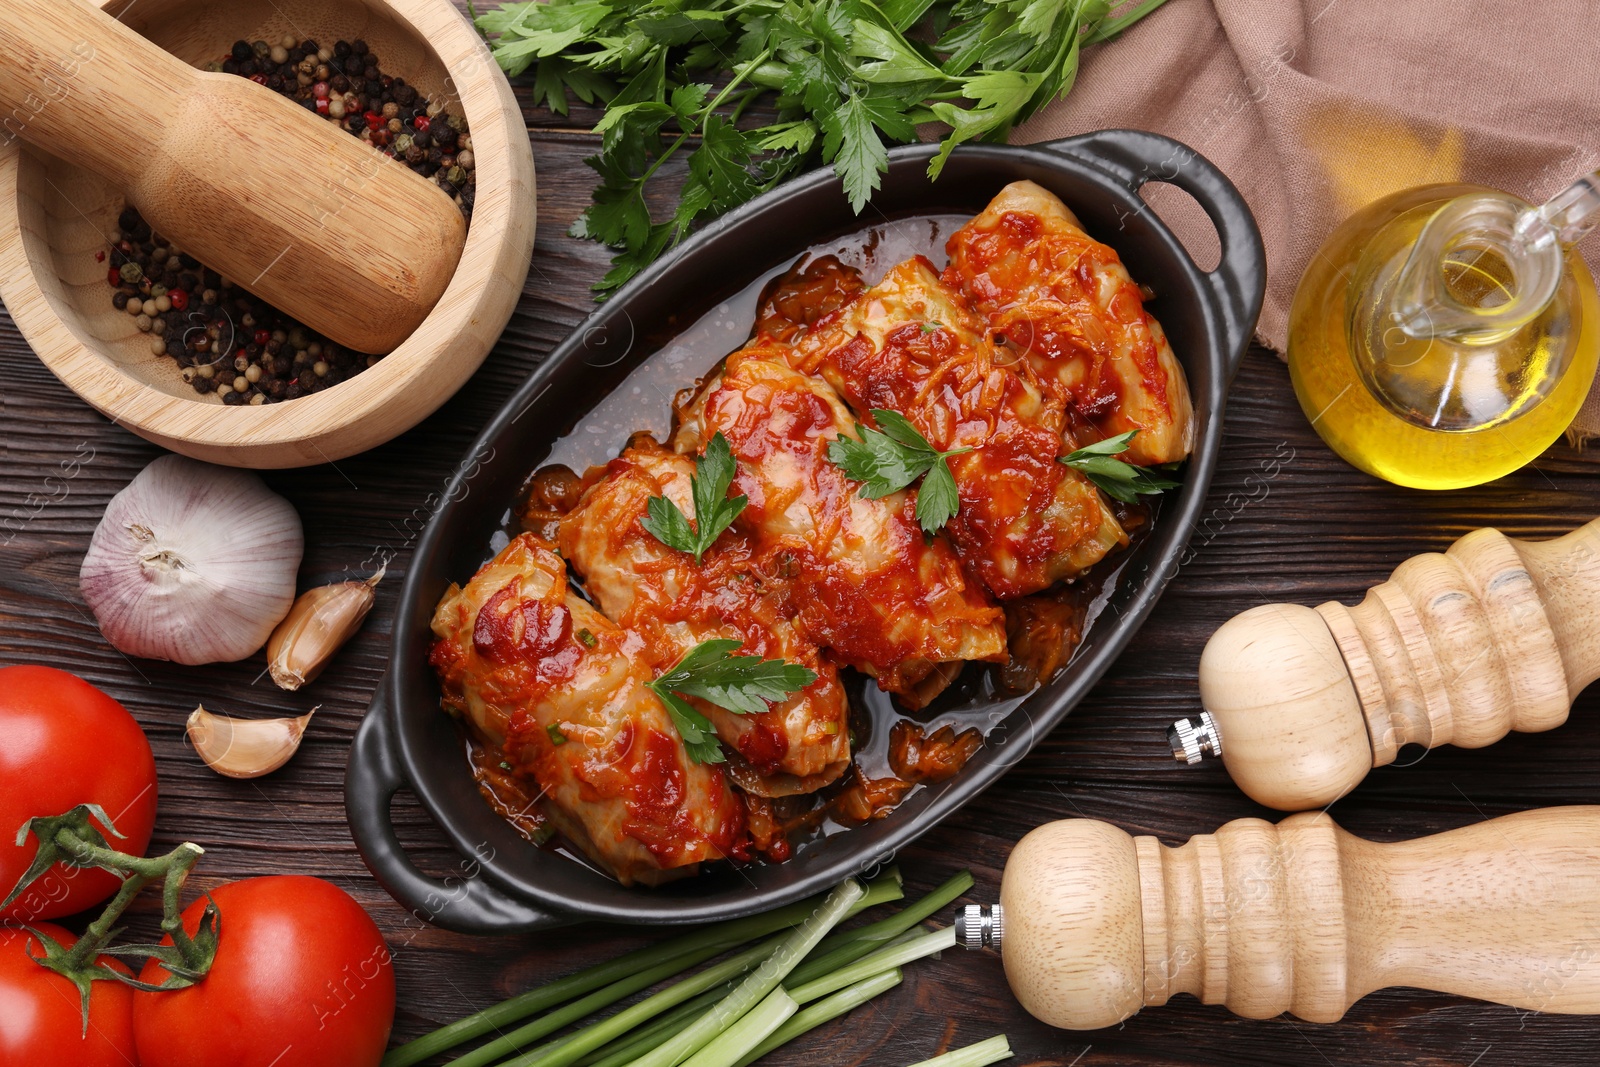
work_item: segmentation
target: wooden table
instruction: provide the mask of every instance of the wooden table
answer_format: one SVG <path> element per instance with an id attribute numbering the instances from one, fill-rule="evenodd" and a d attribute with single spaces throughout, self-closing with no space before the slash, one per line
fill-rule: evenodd
<path id="1" fill-rule="evenodd" d="M 394 904 L 364 869 L 347 830 L 341 793 L 347 748 L 385 664 L 393 606 L 429 494 L 441 488 L 481 423 L 591 308 L 588 286 L 604 272 L 605 250 L 564 234 L 589 197 L 592 112 L 564 118 L 526 107 L 539 170 L 539 242 L 522 303 L 503 339 L 476 377 L 432 418 L 391 444 L 337 464 L 266 476 L 301 511 L 308 540 L 301 587 L 348 578 L 379 549 L 395 553 L 375 614 L 324 677 L 297 695 L 280 692 L 263 676 L 263 659 L 198 669 L 124 658 L 104 643 L 76 587 L 79 563 L 109 498 L 161 451 L 85 407 L 34 358 L 10 319 L 0 311 L 0 663 L 48 663 L 75 671 L 123 701 L 147 730 L 159 764 L 162 791 L 154 851 L 193 839 L 208 850 L 190 885 L 197 889 L 252 875 L 307 872 L 348 889 L 380 923 L 395 955 L 400 1003 L 395 1033 L 401 1039 L 644 941 L 648 933 L 590 926 L 519 938 L 473 938 L 423 926 Z M 1163 732 L 1174 718 L 1197 710 L 1196 663 L 1207 636 L 1232 614 L 1268 601 L 1352 600 L 1404 558 L 1491 523 L 1515 536 L 1551 537 L 1594 517 L 1600 502 L 1600 466 L 1562 444 L 1529 469 L 1481 489 L 1431 494 L 1395 488 L 1358 473 L 1330 454 L 1299 413 L 1282 363 L 1259 348 L 1248 355 L 1231 396 L 1222 460 L 1195 554 L 1119 664 L 1069 719 L 1000 783 L 898 857 L 912 893 L 929 887 L 966 862 L 978 879 L 973 901 L 993 900 L 1010 844 L 1038 823 L 1069 816 L 1097 817 L 1174 844 L 1239 816 L 1275 817 L 1237 792 L 1218 763 L 1190 769 L 1172 761 Z M 776 1065 L 905 1064 L 1004 1031 L 1024 1065 L 1266 1064 L 1592 1064 L 1600 1053 L 1600 1022 L 1532 1013 L 1404 989 L 1366 998 L 1337 1025 L 1242 1020 L 1186 997 L 1108 1031 L 1056 1032 L 1029 1018 L 1008 995 L 998 957 L 957 952 L 909 968 L 903 987 L 764 1061 Z M 1591 690 L 1557 733 L 1510 737 L 1485 754 L 1446 748 L 1377 772 L 1332 810 L 1345 827 L 1376 839 L 1405 839 L 1536 806 L 1600 802 L 1600 701 Z M 195 705 L 253 717 L 322 708 L 298 757 L 280 772 L 256 781 L 228 781 L 205 769 L 183 738 L 183 721 Z M 401 837 L 425 869 L 444 875 L 457 860 L 411 796 L 401 793 L 395 815 Z M 150 928 L 156 901 L 145 899 L 135 924 Z M 1287 459 L 1262 495 L 1260 471 Z"/>

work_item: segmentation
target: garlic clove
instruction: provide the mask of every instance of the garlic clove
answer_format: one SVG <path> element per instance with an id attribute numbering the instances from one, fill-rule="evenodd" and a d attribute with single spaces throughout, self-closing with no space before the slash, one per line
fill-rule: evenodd
<path id="1" fill-rule="evenodd" d="M 386 573 L 386 567 L 364 581 L 347 581 L 309 590 L 297 599 L 288 614 L 274 630 L 267 642 L 268 666 L 273 681 L 282 688 L 293 691 L 318 676 L 332 657 L 358 630 L 375 603 L 375 589 Z"/>
<path id="2" fill-rule="evenodd" d="M 213 713 L 198 705 L 187 721 L 187 736 L 204 762 L 219 774 L 240 779 L 260 777 L 282 767 L 297 751 L 305 731 L 317 708 L 300 717 L 265 719 L 240 719 Z"/>

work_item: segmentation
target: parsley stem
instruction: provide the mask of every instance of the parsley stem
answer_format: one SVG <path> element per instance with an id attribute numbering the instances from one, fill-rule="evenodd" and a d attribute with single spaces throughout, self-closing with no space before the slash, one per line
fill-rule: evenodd
<path id="1" fill-rule="evenodd" d="M 770 46 L 753 59 L 744 64 L 705 108 L 701 111 L 697 125 L 703 125 L 704 121 L 723 103 L 732 90 L 744 82 L 749 74 L 773 55 Z"/>

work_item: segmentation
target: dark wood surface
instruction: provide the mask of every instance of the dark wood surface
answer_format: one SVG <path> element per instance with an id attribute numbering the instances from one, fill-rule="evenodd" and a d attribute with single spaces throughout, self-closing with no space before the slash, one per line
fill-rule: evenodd
<path id="1" fill-rule="evenodd" d="M 389 445 L 337 464 L 267 476 L 303 515 L 307 539 L 302 588 L 351 576 L 380 549 L 396 553 L 372 619 L 321 680 L 291 695 L 262 678 L 263 659 L 200 669 L 126 659 L 104 643 L 77 589 L 78 566 L 104 506 L 159 450 L 90 410 L 38 363 L 8 316 L 0 315 L 0 663 L 40 662 L 72 669 L 123 701 L 148 731 L 162 776 L 156 851 L 193 839 L 208 851 L 191 884 L 198 889 L 250 875 L 309 872 L 350 891 L 382 926 L 395 955 L 400 1001 L 395 1033 L 401 1039 L 647 940 L 649 932 L 588 926 L 526 937 L 474 938 L 423 926 L 390 900 L 365 870 L 347 831 L 341 791 L 347 747 L 385 664 L 392 609 L 426 497 L 441 488 L 481 423 L 591 308 L 588 286 L 604 271 L 605 251 L 564 235 L 591 190 L 589 115 L 554 116 L 528 108 L 539 173 L 538 247 L 519 312 L 481 372 L 433 417 Z M 1391 487 L 1351 470 L 1323 447 L 1296 406 L 1283 365 L 1261 349 L 1249 353 L 1231 396 L 1222 460 L 1197 552 L 1118 665 L 1071 717 L 1000 783 L 898 857 L 913 893 L 968 864 L 978 879 L 973 901 L 992 900 L 1010 845 L 1030 828 L 1058 817 L 1092 816 L 1173 844 L 1241 816 L 1275 817 L 1237 792 L 1218 763 L 1186 769 L 1170 759 L 1163 730 L 1173 718 L 1196 710 L 1197 657 L 1210 632 L 1236 612 L 1270 601 L 1352 600 L 1411 553 L 1441 549 L 1468 530 L 1492 523 L 1514 536 L 1551 537 L 1594 517 L 1600 506 L 1597 460 L 1561 444 L 1525 471 L 1483 488 L 1434 495 Z M 1023 1064 L 1138 1065 L 1215 1064 L 1592 1064 L 1600 1054 L 1600 1024 L 1587 1018 L 1537 1015 L 1415 990 L 1382 991 L 1359 1002 L 1339 1024 L 1241 1020 L 1185 997 L 1106 1031 L 1057 1032 L 1029 1018 L 1008 994 L 997 957 L 956 952 L 909 968 L 904 986 L 768 1059 L 774 1065 L 904 1064 L 1003 1031 Z M 1378 839 L 1405 839 L 1532 807 L 1600 801 L 1600 717 L 1594 692 L 1581 697 L 1568 725 L 1553 734 L 1511 737 L 1484 753 L 1445 749 L 1376 773 L 1332 809 L 1345 828 Z M 228 781 L 207 771 L 183 739 L 182 723 L 195 704 L 243 715 L 285 714 L 323 706 L 298 757 L 280 772 L 255 782 Z M 444 875 L 458 862 L 414 800 L 402 793 L 394 812 L 402 839 L 424 868 Z M 1261 496 L 1259 471 L 1292 456 Z M 79 460 L 76 477 L 59 479 L 62 462 Z M 1234 491 L 1260 498 L 1240 508 L 1228 501 Z M 149 926 L 154 902 L 144 901 L 137 923 Z"/>

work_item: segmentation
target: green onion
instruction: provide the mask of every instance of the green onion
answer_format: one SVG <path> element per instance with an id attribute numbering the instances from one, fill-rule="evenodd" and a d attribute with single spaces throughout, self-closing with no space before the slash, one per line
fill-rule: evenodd
<path id="1" fill-rule="evenodd" d="M 669 960 L 683 960 L 681 971 L 695 964 L 688 959 L 704 947 L 715 944 L 725 950 L 806 921 L 823 898 L 815 897 L 767 913 L 711 925 L 628 953 L 613 960 L 571 974 L 466 1017 L 394 1049 L 384 1056 L 380 1067 L 409 1067 L 454 1047 L 628 977 Z M 853 911 L 903 899 L 898 869 L 892 869 L 868 884 L 867 892 Z"/>
<path id="2" fill-rule="evenodd" d="M 775 989 L 754 1008 L 683 1063 L 683 1067 L 732 1067 L 747 1053 L 756 1047 L 796 1013 L 798 1005 L 781 986 Z"/>
<path id="3" fill-rule="evenodd" d="M 824 940 L 805 962 L 793 972 L 785 984 L 790 989 L 819 978 L 857 960 L 916 926 L 945 907 L 971 889 L 974 883 L 970 872 L 963 870 L 911 905 L 880 921 L 856 929 L 835 934 Z"/>
<path id="4" fill-rule="evenodd" d="M 675 1067 L 712 1040 L 725 1027 L 742 1016 L 770 994 L 833 927 L 837 925 L 864 895 L 861 885 L 852 878 L 837 887 L 807 921 L 793 931 L 763 965 L 746 979 L 714 1009 L 674 1037 L 634 1062 L 633 1067 Z"/>
<path id="5" fill-rule="evenodd" d="M 711 990 L 664 1014 L 648 1026 L 610 1042 L 577 1062 L 576 1067 L 622 1067 L 657 1045 L 680 1032 L 729 993 L 733 987 L 730 983 Z"/>
<path id="6" fill-rule="evenodd" d="M 627 1035 L 637 1026 L 711 988 L 722 985 L 766 961 L 784 946 L 784 940 L 774 939 L 758 945 L 679 982 L 600 1022 L 585 1028 L 571 1041 L 556 1049 L 536 1049 L 505 1062 L 504 1067 L 565 1067 L 613 1040 Z M 516 1050 L 512 1045 L 498 1054 L 503 1055 Z M 451 1064 L 460 1067 L 464 1060 L 456 1060 Z"/>
<path id="7" fill-rule="evenodd" d="M 668 961 L 620 980 L 546 1014 L 451 1061 L 452 1067 L 483 1067 L 509 1055 L 520 1052 L 536 1041 L 598 1010 L 721 953 L 724 947 L 713 943 L 682 957 Z M 741 961 L 744 967 L 752 966 L 777 947 L 777 942 L 758 947 L 670 988 L 667 993 L 688 987 L 699 978 Z M 550 1059 L 572 1052 L 579 1041 L 573 1040 L 550 1052 Z M 591 1046 L 563 1061 L 570 1063 L 595 1046 Z M 531 1055 L 522 1055 L 517 1062 L 532 1062 Z M 685 994 L 683 999 L 693 995 L 692 991 Z M 542 1050 L 529 1050 L 536 1054 Z"/>
<path id="8" fill-rule="evenodd" d="M 900 983 L 903 974 L 898 968 L 880 973 L 805 1007 L 736 1064 L 735 1067 L 745 1067 L 790 1041 L 831 1020 L 845 1014 Z"/>
<path id="9" fill-rule="evenodd" d="M 985 1067 L 1011 1057 L 1013 1053 L 1009 1046 L 1006 1036 L 1002 1034 L 960 1049 L 954 1050 L 910 1066 L 913 1067 Z"/>
<path id="10" fill-rule="evenodd" d="M 908 962 L 955 947 L 956 939 L 954 928 L 945 929 L 904 937 L 848 966 L 806 984 L 790 988 L 789 992 L 798 1003 L 805 1004 L 884 971 L 895 969 Z"/>

